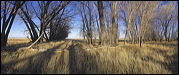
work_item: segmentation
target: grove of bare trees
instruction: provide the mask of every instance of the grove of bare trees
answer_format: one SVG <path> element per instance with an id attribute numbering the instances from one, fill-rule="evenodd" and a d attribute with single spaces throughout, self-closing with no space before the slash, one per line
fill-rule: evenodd
<path id="1" fill-rule="evenodd" d="M 26 2 L 24 6 L 24 7 L 21 8 L 22 12 L 23 13 L 19 13 L 19 14 L 23 20 L 27 27 L 30 33 L 32 41 L 34 42 L 35 41 L 39 38 L 41 39 L 37 42 L 43 42 L 44 37 L 46 41 L 51 40 L 58 40 L 62 39 L 61 37 L 63 37 L 63 40 L 66 36 L 67 37 L 68 32 L 69 28 L 68 23 L 67 23 L 69 19 L 68 20 L 68 16 L 66 12 L 64 12 L 65 10 L 66 5 L 70 4 L 68 3 L 70 2 L 66 2 L 60 1 L 62 2 L 43 1 L 37 1 L 37 6 L 33 5 L 32 2 Z M 36 26 L 38 25 L 32 20 L 32 16 L 33 16 L 37 17 L 40 22 L 40 26 Z M 63 34 L 60 37 L 59 33 L 59 32 Z M 66 30 L 62 30 L 62 28 L 64 29 L 68 29 Z M 42 37 L 38 37 L 41 35 L 42 35 Z M 39 34 L 39 35 L 37 34 L 38 32 Z M 30 12 L 31 10 L 31 14 Z M 37 8 L 38 7 L 40 8 Z"/>
<path id="2" fill-rule="evenodd" d="M 81 20 L 82 24 L 82 28 L 81 30 L 85 40 L 85 36 L 88 40 L 87 44 L 88 43 L 90 44 L 94 43 L 92 38 L 97 38 L 95 37 L 99 36 L 99 40 L 101 45 L 109 45 L 113 46 L 117 45 L 117 44 L 119 37 L 119 32 L 121 28 L 119 26 L 121 23 L 125 28 L 125 32 L 124 45 L 127 41 L 128 42 L 132 44 L 136 44 L 138 43 L 141 47 L 143 42 L 150 41 L 160 41 L 164 40 L 167 41 L 178 40 L 178 12 L 178 7 L 177 2 L 173 1 L 169 1 L 165 4 L 161 1 L 111 1 L 82 1 L 84 2 L 79 2 L 79 6 L 76 6 L 80 11 Z M 96 35 L 94 36 L 91 35 Z"/>
<path id="3" fill-rule="evenodd" d="M 25 24 L 29 32 L 32 42 L 36 43 L 37 42 L 42 43 L 44 39 L 45 41 L 58 40 L 63 40 L 68 36 L 71 24 L 72 18 L 76 16 L 80 17 L 81 27 L 81 33 L 88 44 L 92 44 L 97 42 L 97 39 L 99 39 L 99 45 L 106 45 L 115 46 L 118 44 L 119 36 L 122 31 L 121 24 L 125 29 L 124 33 L 125 35 L 124 40 L 124 44 L 127 42 L 133 44 L 139 44 L 140 46 L 147 41 L 169 41 L 178 40 L 178 1 L 170 1 L 166 2 L 160 1 L 78 1 L 80 2 L 72 1 L 2 1 L 1 4 L 1 42 L 1 46 L 5 47 L 7 42 L 8 35 L 10 31 L 14 19 L 17 13 Z M 73 11 L 77 12 L 77 15 L 72 14 L 69 12 L 75 12 Z M 72 10 L 69 8 L 75 8 L 77 10 Z M 34 21 L 40 21 L 38 23 Z M 73 5 L 70 7 L 68 5 Z"/>

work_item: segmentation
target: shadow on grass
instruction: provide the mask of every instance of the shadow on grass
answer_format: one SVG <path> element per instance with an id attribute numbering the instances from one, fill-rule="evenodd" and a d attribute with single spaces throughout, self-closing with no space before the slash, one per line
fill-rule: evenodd
<path id="1" fill-rule="evenodd" d="M 22 73 L 29 74 L 27 73 L 33 74 L 42 73 L 42 69 L 41 69 L 43 66 L 45 64 L 49 61 L 51 57 L 54 53 L 50 51 L 46 50 L 48 51 L 38 53 L 27 57 L 25 55 L 24 58 L 20 59 L 19 60 L 17 56 L 17 60 L 12 61 L 5 63 L 2 64 L 1 62 L 1 74 L 7 74 L 5 73 L 11 74 L 15 74 Z M 20 53 L 17 53 L 17 55 L 23 55 L 21 54 L 26 52 L 24 52 Z M 25 61 L 25 65 L 19 65 L 19 63 L 24 63 Z M 20 68 L 13 68 L 16 66 L 17 67 L 18 64 Z M 27 51 L 26 53 L 28 53 Z"/>
<path id="2" fill-rule="evenodd" d="M 63 44 L 59 44 L 59 45 L 53 48 L 46 50 L 48 51 L 40 52 L 27 51 L 21 52 L 14 52 L 12 56 L 10 54 L 9 56 L 10 61 L 8 62 L 2 63 L 1 61 L 1 74 L 45 74 L 43 73 L 48 74 L 82 74 L 97 73 L 98 69 L 98 65 L 95 63 L 97 63 L 95 57 L 96 59 L 96 56 L 87 52 L 88 51 L 75 51 L 74 45 L 73 44 L 70 46 L 68 51 L 61 50 L 63 51 L 56 53 L 53 51 L 50 50 L 55 49 L 55 48 L 60 46 Z M 33 54 L 28 54 L 31 53 Z"/>
<path id="3" fill-rule="evenodd" d="M 172 55 L 171 56 L 167 55 L 167 51 L 163 50 L 150 47 L 149 46 L 150 50 L 152 50 L 158 53 L 159 54 L 164 56 L 166 60 L 167 59 L 170 59 L 170 63 L 160 61 L 155 59 L 151 57 L 146 57 L 146 60 L 154 62 L 161 64 L 168 70 L 173 74 L 178 74 L 178 48 L 175 48 L 175 51 L 173 52 L 176 52 Z M 169 46 L 171 45 L 161 44 L 164 45 Z M 174 46 L 176 47 L 178 45 Z"/>
<path id="4" fill-rule="evenodd" d="M 49 49 L 43 52 L 35 52 L 31 51 L 29 52 L 30 51 L 19 52 L 12 52 L 9 54 L 13 54 L 11 53 L 15 54 L 15 57 L 13 57 L 10 55 L 8 56 L 16 59 L 18 60 L 13 60 L 9 62 L 5 63 L 2 63 L 1 61 L 1 74 L 8 74 L 6 73 L 11 74 L 23 73 L 28 74 L 28 73 L 31 74 L 41 74 L 45 72 L 46 68 L 43 67 L 46 66 L 47 66 L 51 59 L 52 59 L 54 58 L 50 58 L 55 54 L 54 51 L 51 50 L 57 48 L 55 47 L 50 49 Z M 20 45 L 18 44 L 20 46 L 16 47 L 17 49 L 15 49 L 15 51 L 19 48 L 22 47 L 20 43 Z M 65 43 L 62 43 L 61 45 L 60 43 L 57 47 L 61 46 L 63 44 Z M 24 64 L 25 62 L 25 65 L 20 65 L 20 63 Z M 13 67 L 17 67 L 18 64 L 18 67 L 21 67 L 19 68 L 15 68 Z M 32 53 L 32 55 L 27 54 L 29 53 Z M 19 56 L 21 56 L 19 57 L 23 59 L 19 59 L 18 55 Z M 55 65 L 59 65 L 57 64 L 54 64 L 51 66 Z M 63 57 L 63 54 L 62 55 Z"/>
<path id="5" fill-rule="evenodd" d="M 69 74 L 94 74 L 99 73 L 98 70 L 99 70 L 99 66 L 97 64 L 97 60 L 95 59 L 96 57 L 95 55 L 87 51 L 81 49 L 80 51 L 75 49 L 75 45 L 73 44 L 69 47 L 68 51 L 69 49 Z"/>
<path id="6" fill-rule="evenodd" d="M 65 46 L 66 48 L 69 42 L 71 41 L 69 40 L 67 40 L 68 42 L 64 42 L 55 47 L 51 48 L 52 49 L 57 49 L 63 45 L 65 44 L 67 45 Z M 65 41 L 66 41 L 66 40 L 65 40 Z M 66 44 L 66 43 L 67 43 L 67 44 Z"/>
<path id="7" fill-rule="evenodd" d="M 148 44 L 155 45 L 159 45 L 168 46 L 166 47 L 170 46 L 174 47 L 179 45 L 177 44 L 165 43 L 160 42 L 162 43 L 157 43 L 153 42 L 155 43 L 145 43 Z"/>
<path id="8" fill-rule="evenodd" d="M 8 51 L 8 50 L 12 51 L 16 51 L 18 49 L 22 47 L 26 47 L 30 45 L 31 44 L 33 43 L 28 42 L 30 43 L 20 43 L 12 45 L 6 46 L 8 47 L 4 47 L 1 49 Z"/>
<path id="9" fill-rule="evenodd" d="M 118 42 L 124 42 L 124 40 L 118 40 Z"/>

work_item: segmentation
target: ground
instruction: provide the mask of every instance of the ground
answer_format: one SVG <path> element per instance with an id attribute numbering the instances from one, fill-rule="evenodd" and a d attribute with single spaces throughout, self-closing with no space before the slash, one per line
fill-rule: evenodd
<path id="1" fill-rule="evenodd" d="M 157 42 L 153 41 L 147 42 L 140 48 L 138 44 L 128 44 L 128 43 L 124 45 L 123 42 L 120 41 L 116 47 L 104 46 L 100 46 L 98 45 L 94 46 L 85 44 L 82 40 L 76 39 L 68 39 L 60 41 L 57 41 L 45 42 L 41 44 L 37 44 L 30 49 L 26 50 L 19 50 L 19 48 L 29 46 L 30 44 L 28 39 L 9 39 L 8 42 L 8 46 L 5 48 L 1 48 L 1 74 L 17 74 L 21 73 L 26 74 L 178 74 L 178 41 L 170 42 Z"/>

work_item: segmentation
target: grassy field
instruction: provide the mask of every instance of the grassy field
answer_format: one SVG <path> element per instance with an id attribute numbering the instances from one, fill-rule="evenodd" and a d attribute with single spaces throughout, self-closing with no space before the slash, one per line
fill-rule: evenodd
<path id="1" fill-rule="evenodd" d="M 30 40 L 26 38 L 8 38 L 7 45 L 8 48 L 13 47 L 11 48 L 16 48 L 25 47 L 31 44 L 30 42 L 29 44 Z"/>
<path id="2" fill-rule="evenodd" d="M 34 50 L 31 49 L 22 51 L 16 50 L 12 52 L 11 50 L 1 49 L 1 74 L 22 74 L 20 73 L 27 74 L 178 74 L 178 43 L 177 41 L 173 42 L 154 42 L 156 41 L 147 42 L 140 48 L 138 44 L 127 44 L 123 45 L 123 42 L 119 42 L 119 46 L 115 47 L 111 47 L 103 46 L 99 47 L 89 46 L 81 42 L 76 40 L 76 41 L 68 39 L 68 40 L 59 41 L 47 42 L 40 44 L 35 45 L 33 48 Z M 20 44 L 25 42 L 19 42 L 19 46 L 16 43 L 16 47 L 20 47 L 25 45 Z M 41 51 L 37 49 L 46 49 L 45 51 Z M 14 47 L 12 43 L 9 47 Z M 54 50 L 56 49 L 63 49 L 61 50 Z M 27 39 L 26 42 L 24 43 L 27 43 Z"/>

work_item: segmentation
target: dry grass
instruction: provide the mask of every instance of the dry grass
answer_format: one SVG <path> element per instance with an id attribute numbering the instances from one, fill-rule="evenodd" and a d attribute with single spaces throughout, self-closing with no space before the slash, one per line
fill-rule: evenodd
<path id="1" fill-rule="evenodd" d="M 7 45 L 6 46 L 10 48 L 10 47 L 15 48 L 25 47 L 31 44 L 29 39 L 25 38 L 8 38 Z"/>
<path id="2" fill-rule="evenodd" d="M 8 38 L 7 44 L 8 46 L 17 44 L 26 43 L 30 42 L 30 40 L 26 38 Z"/>
<path id="3" fill-rule="evenodd" d="M 78 42 L 76 42 L 67 49 L 69 50 L 63 50 L 58 52 L 52 51 L 48 51 L 48 50 L 43 52 L 39 51 L 31 51 L 27 50 L 22 52 L 7 52 L 3 50 L 1 50 L 1 73 L 6 74 L 12 73 L 19 74 L 17 73 L 34 74 L 178 74 L 178 43 L 174 42 L 166 43 L 162 43 L 150 42 L 146 44 L 143 44 L 142 48 L 141 48 L 137 45 L 135 45 L 127 44 L 123 46 L 113 47 L 108 48 L 106 47 L 92 48 L 94 49 L 86 50 L 86 46 L 85 44 Z M 66 41 L 63 41 L 59 42 L 49 42 L 45 44 L 51 45 L 47 48 L 65 48 L 66 46 L 71 44 L 70 42 Z M 36 47 L 44 46 L 48 46 L 44 44 L 46 43 L 37 45 Z"/>

